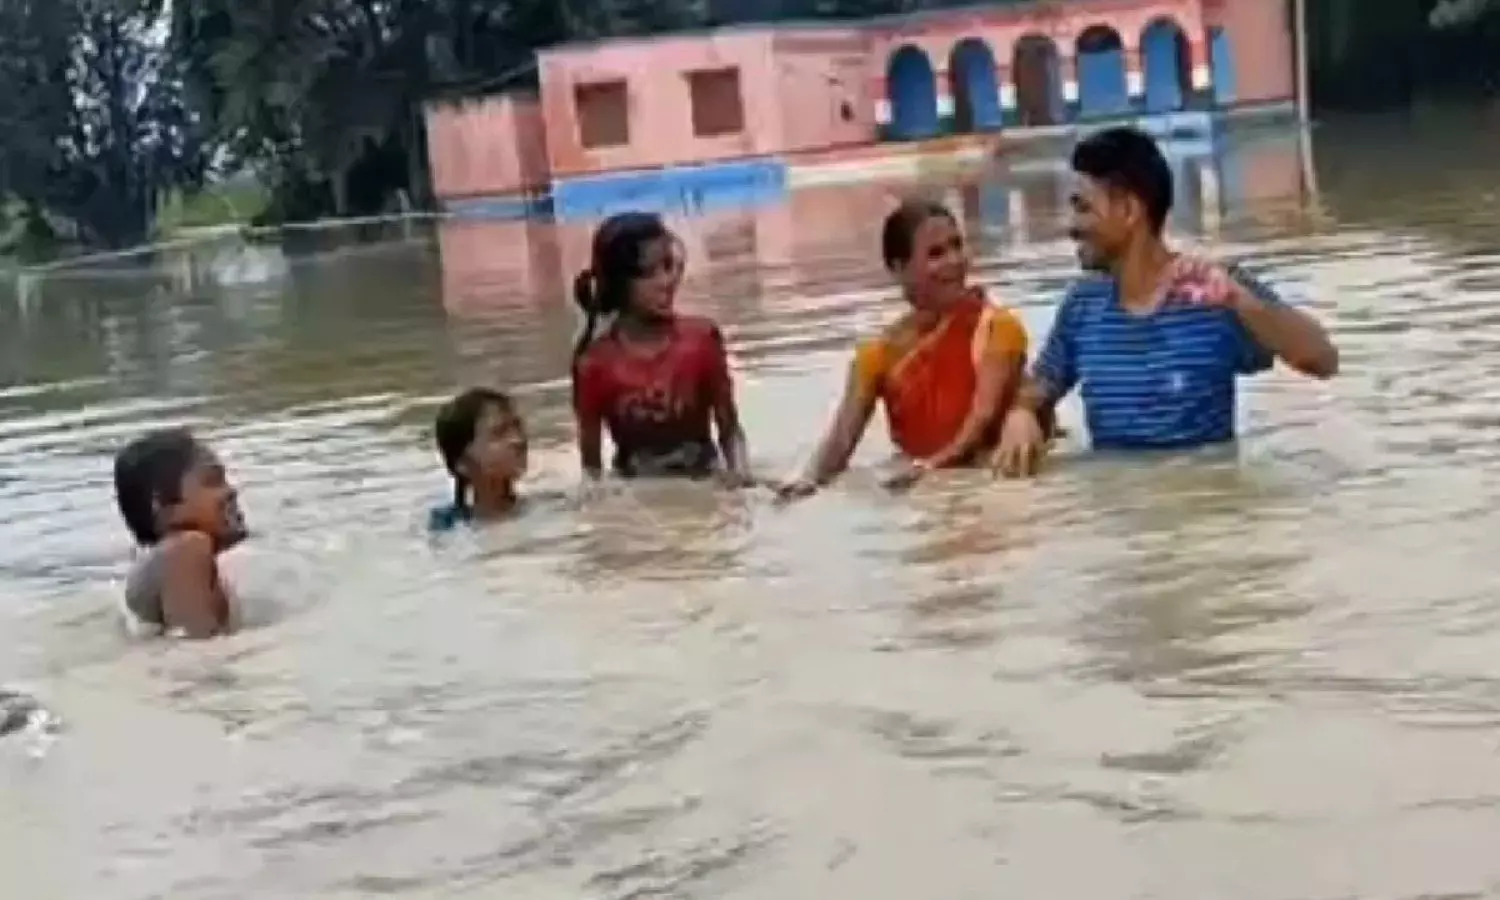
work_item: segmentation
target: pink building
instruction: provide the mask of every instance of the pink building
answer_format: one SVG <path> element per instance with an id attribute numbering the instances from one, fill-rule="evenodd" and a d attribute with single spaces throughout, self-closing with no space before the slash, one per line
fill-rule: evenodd
<path id="1" fill-rule="evenodd" d="M 1102 121 L 1128 119 L 1162 131 L 1205 130 L 1220 111 L 1286 105 L 1293 99 L 1292 40 L 1284 0 L 1066 0 L 940 11 L 846 27 L 783 25 L 552 48 L 538 54 L 539 95 L 512 94 L 429 106 L 427 120 L 435 195 L 452 206 L 483 199 L 549 196 L 560 212 L 601 213 L 622 206 L 643 206 L 667 191 L 688 204 L 726 193 L 746 198 L 783 192 L 788 170 L 836 157 L 899 151 L 891 144 L 977 134 L 986 145 Z"/>

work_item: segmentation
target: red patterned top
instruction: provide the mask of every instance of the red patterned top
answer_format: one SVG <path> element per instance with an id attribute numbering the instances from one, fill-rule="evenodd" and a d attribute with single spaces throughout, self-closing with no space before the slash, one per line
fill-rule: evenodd
<path id="1" fill-rule="evenodd" d="M 612 330 L 594 341 L 582 355 L 575 370 L 575 410 L 581 422 L 603 421 L 616 448 L 614 467 L 621 475 L 666 474 L 706 475 L 718 462 L 718 453 L 712 439 L 711 424 L 715 408 L 732 403 L 733 388 L 723 336 L 711 319 L 681 315 L 673 320 L 667 339 L 658 347 L 645 350 L 625 344 Z"/>

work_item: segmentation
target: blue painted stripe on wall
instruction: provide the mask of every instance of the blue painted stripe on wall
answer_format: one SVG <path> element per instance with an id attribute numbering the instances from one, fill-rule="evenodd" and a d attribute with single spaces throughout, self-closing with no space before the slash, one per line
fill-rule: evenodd
<path id="1" fill-rule="evenodd" d="M 784 197 L 787 191 L 787 165 L 776 157 L 639 171 L 604 173 L 560 180 L 553 185 L 553 212 L 560 219 L 600 217 L 627 210 L 638 210 L 686 214 L 697 214 L 725 208 L 741 208 L 775 201 Z"/>

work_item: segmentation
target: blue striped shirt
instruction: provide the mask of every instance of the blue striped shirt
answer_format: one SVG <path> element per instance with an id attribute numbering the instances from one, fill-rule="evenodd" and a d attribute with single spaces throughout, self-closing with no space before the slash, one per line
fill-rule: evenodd
<path id="1" fill-rule="evenodd" d="M 1183 449 L 1231 441 L 1235 438 L 1237 376 L 1263 372 L 1273 366 L 1273 355 L 1255 340 L 1233 310 L 1207 307 L 1170 295 L 1159 309 L 1146 315 L 1128 313 L 1121 305 L 1115 280 L 1105 276 L 1087 276 L 1071 284 L 1032 372 L 1055 400 L 1079 386 L 1092 446 L 1097 449 Z M 1268 286 L 1233 265 L 1229 274 L 1263 302 L 1282 303 Z"/>

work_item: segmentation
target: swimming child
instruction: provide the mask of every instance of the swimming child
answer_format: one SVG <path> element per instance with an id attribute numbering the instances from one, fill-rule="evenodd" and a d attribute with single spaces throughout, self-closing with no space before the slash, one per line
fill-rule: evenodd
<path id="1" fill-rule="evenodd" d="M 237 494 L 216 454 L 185 428 L 155 430 L 134 440 L 118 453 L 114 463 L 115 496 L 123 519 L 141 549 L 127 577 L 125 596 L 126 607 L 138 621 L 195 639 L 208 638 L 228 631 L 232 618 L 231 600 L 220 578 L 217 556 L 241 542 L 248 534 L 238 503 Z"/>
<path id="2" fill-rule="evenodd" d="M 887 217 L 882 228 L 882 256 L 885 266 L 899 284 L 907 309 L 877 337 L 858 344 L 840 406 L 805 475 L 778 489 L 784 499 L 806 496 L 832 481 L 847 466 L 877 405 L 884 406 L 891 438 L 906 460 L 906 469 L 886 483 L 892 487 L 908 487 L 932 469 L 972 464 L 998 441 L 1000 426 L 1021 382 L 1028 346 L 1027 330 L 1012 312 L 988 301 L 982 288 L 969 283 L 969 256 L 955 216 L 940 203 L 908 199 Z"/>
<path id="3" fill-rule="evenodd" d="M 524 423 L 510 397 L 503 392 L 484 388 L 471 388 L 457 395 L 439 410 L 435 424 L 435 439 L 442 460 L 453 480 L 454 493 L 451 503 L 432 511 L 430 529 L 444 531 L 463 523 L 499 519 L 514 511 L 519 501 L 516 484 L 527 470 L 528 445 Z"/>
<path id="4" fill-rule="evenodd" d="M 598 478 L 602 471 L 602 433 L 606 427 L 616 449 L 612 469 L 621 477 L 650 476 L 704 477 L 717 474 L 736 485 L 749 484 L 746 440 L 739 419 L 724 339 L 717 325 L 707 318 L 677 314 L 673 305 L 685 270 L 682 245 L 657 215 L 630 211 L 607 219 L 593 237 L 590 267 L 575 279 L 575 298 L 587 319 L 576 347 L 573 374 L 574 403 L 582 468 L 589 477 Z M 602 335 L 594 330 L 604 316 L 610 319 Z"/>

